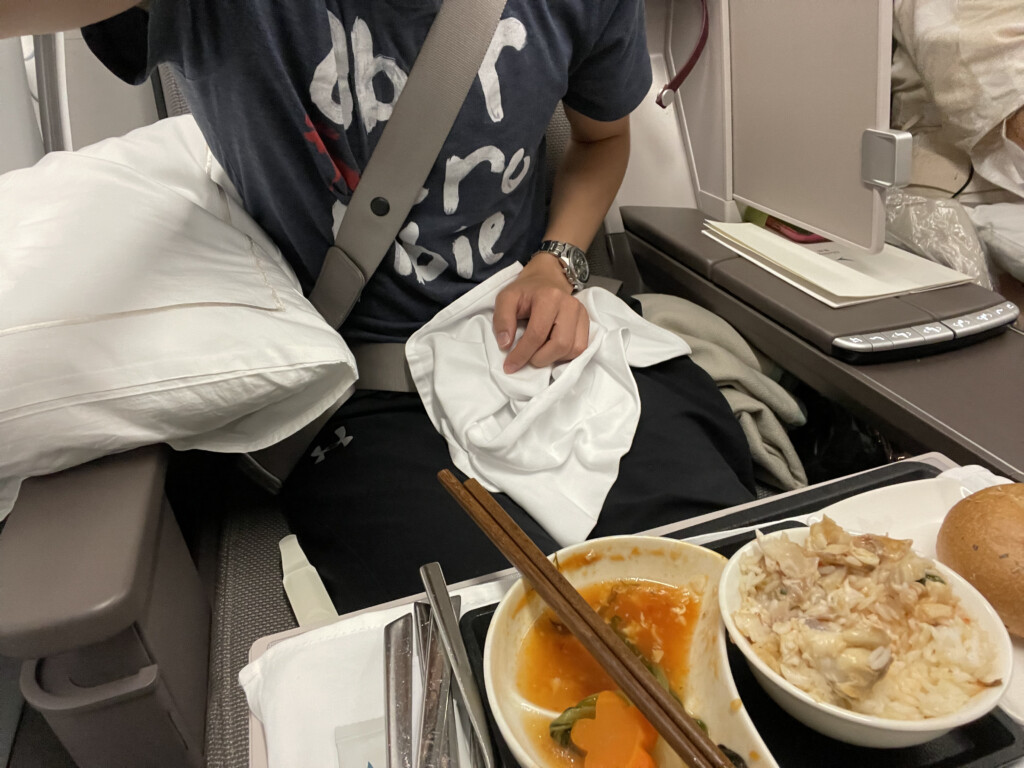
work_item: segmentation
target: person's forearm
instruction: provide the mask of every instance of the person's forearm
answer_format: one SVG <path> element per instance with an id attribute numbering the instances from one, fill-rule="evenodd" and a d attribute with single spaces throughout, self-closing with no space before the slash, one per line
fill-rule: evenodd
<path id="1" fill-rule="evenodd" d="M 77 28 L 109 18 L 136 5 L 139 0 L 0 0 L 0 38 L 57 32 Z"/>
<path id="2" fill-rule="evenodd" d="M 516 278 L 499 293 L 496 299 L 493 326 L 499 348 L 509 351 L 504 363 L 504 373 L 512 374 L 528 364 L 543 367 L 558 361 L 574 359 L 588 347 L 590 326 L 589 316 L 583 304 L 572 295 L 574 286 L 554 254 L 537 251 Z M 592 120 L 565 108 L 572 130 L 572 137 L 557 171 L 544 239 L 567 242 L 585 250 L 589 246 L 618 190 L 625 172 L 629 154 L 628 118 L 605 123 Z M 517 321 L 529 319 L 522 336 L 515 342 Z"/>
<path id="3" fill-rule="evenodd" d="M 556 175 L 545 239 L 564 241 L 586 250 L 590 245 L 620 186 L 628 163 L 630 148 L 628 131 L 595 141 L 570 141 Z"/>

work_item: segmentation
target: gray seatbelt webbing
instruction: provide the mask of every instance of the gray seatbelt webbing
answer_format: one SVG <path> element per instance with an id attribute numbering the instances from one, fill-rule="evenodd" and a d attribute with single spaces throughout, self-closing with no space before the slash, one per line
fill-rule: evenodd
<path id="1" fill-rule="evenodd" d="M 353 344 L 351 350 L 356 360 L 359 376 L 355 385 L 356 389 L 363 389 L 394 392 L 416 392 L 417 389 L 406 359 L 404 343 L 394 343 Z"/>
<path id="2" fill-rule="evenodd" d="M 405 85 L 358 184 L 309 299 L 333 328 L 339 328 L 353 307 L 367 281 L 388 252 L 436 160 L 489 47 L 505 4 L 505 0 L 443 0 Z M 273 446 L 244 455 L 243 467 L 259 484 L 276 493 L 322 427 L 340 404 L 341 400 L 312 423 Z M 367 345 L 356 354 L 361 380 L 357 386 L 397 391 L 416 391 L 406 367 L 403 344 Z"/>
<path id="3" fill-rule="evenodd" d="M 363 287 L 389 250 L 408 215 L 472 85 L 498 24 L 506 0 L 444 0 L 413 66 L 408 79 L 345 212 L 334 246 L 330 248 L 309 300 L 333 327 L 338 328 L 352 309 Z"/>

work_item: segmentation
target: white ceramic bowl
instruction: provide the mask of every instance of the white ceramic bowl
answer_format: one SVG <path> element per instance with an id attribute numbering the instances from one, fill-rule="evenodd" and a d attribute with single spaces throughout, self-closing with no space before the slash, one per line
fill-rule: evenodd
<path id="1" fill-rule="evenodd" d="M 755 677 L 769 696 L 788 713 L 809 727 L 825 735 L 847 743 L 868 747 L 897 748 L 924 743 L 984 716 L 996 706 L 1009 683 L 1012 664 L 1012 646 L 1010 638 L 998 616 L 982 595 L 960 576 L 937 561 L 936 569 L 951 586 L 965 610 L 987 634 L 995 650 L 996 668 L 1002 681 L 1001 685 L 986 689 L 972 698 L 961 710 L 948 715 L 913 721 L 900 720 L 860 714 L 837 706 L 819 702 L 775 672 L 757 656 L 748 640 L 737 628 L 731 616 L 740 608 L 739 567 L 740 559 L 753 551 L 760 551 L 759 542 L 751 541 L 732 556 L 722 574 L 719 596 L 722 617 L 730 637 L 744 655 Z M 788 535 L 790 540 L 803 544 L 808 534 L 808 528 L 796 528 L 767 534 L 766 538 Z"/>
<path id="2" fill-rule="evenodd" d="M 701 610 L 692 640 L 690 672 L 682 698 L 687 710 L 706 721 L 711 736 L 760 768 L 777 766 L 742 706 L 730 672 L 719 611 L 718 584 L 727 559 L 710 550 L 670 539 L 634 536 L 620 536 L 593 540 L 561 550 L 556 556 L 567 579 L 578 588 L 604 581 L 627 579 L 643 579 L 687 588 L 701 597 Z M 530 736 L 527 719 L 540 711 L 518 693 L 516 685 L 519 650 L 528 631 L 546 607 L 540 597 L 521 580 L 516 582 L 497 607 L 487 634 L 484 652 L 484 684 L 493 716 L 507 744 L 522 768 L 550 768 L 550 764 Z M 660 768 L 672 768 L 683 764 L 669 749 L 657 749 L 655 756 Z M 542 712 L 547 719 L 554 719 L 560 712 Z"/>

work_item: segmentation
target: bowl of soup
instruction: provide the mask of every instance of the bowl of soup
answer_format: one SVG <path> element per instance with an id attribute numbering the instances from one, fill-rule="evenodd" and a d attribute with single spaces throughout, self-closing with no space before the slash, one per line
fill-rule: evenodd
<path id="1" fill-rule="evenodd" d="M 670 539 L 638 536 L 617 536 L 593 540 L 561 550 L 551 557 L 556 567 L 694 717 L 737 763 L 752 767 L 776 765 L 744 709 L 731 675 L 719 609 L 718 584 L 727 559 L 710 550 Z M 526 581 L 518 580 L 499 603 L 488 630 L 484 651 L 484 686 L 494 719 L 513 756 L 523 768 L 586 768 L 602 759 L 613 764 L 673 768 L 684 765 L 617 689 L 616 685 Z M 618 748 L 630 757 L 609 757 Z"/>

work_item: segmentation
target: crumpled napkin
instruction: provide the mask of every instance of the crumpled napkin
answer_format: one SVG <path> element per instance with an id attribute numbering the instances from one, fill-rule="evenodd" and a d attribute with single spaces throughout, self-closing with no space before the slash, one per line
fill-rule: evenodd
<path id="1" fill-rule="evenodd" d="M 675 335 L 648 322 L 612 294 L 600 288 L 588 288 L 576 295 L 590 315 L 590 342 L 584 353 L 570 362 L 539 368 L 528 366 L 510 375 L 501 369 L 507 354 L 498 347 L 492 328 L 495 297 L 523 268 L 518 263 L 501 271 L 444 309 L 407 341 L 406 354 L 416 386 L 433 425 L 448 442 L 453 464 L 494 492 L 505 492 L 530 514 L 563 546 L 584 540 L 595 525 L 606 496 L 617 476 L 619 461 L 630 448 L 640 414 L 640 398 L 629 366 L 647 367 L 690 352 L 689 346 Z"/>

